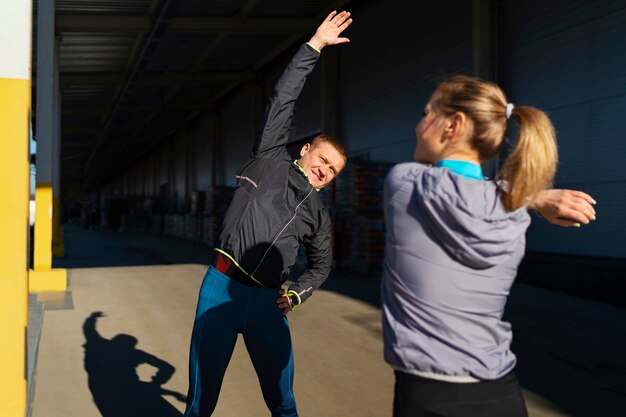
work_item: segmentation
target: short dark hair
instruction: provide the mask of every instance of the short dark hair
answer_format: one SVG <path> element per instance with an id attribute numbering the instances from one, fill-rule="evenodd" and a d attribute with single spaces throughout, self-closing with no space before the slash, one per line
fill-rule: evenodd
<path id="1" fill-rule="evenodd" d="M 347 160 L 347 156 L 345 148 L 343 144 L 336 138 L 327 134 L 319 134 L 310 142 L 312 147 L 313 147 L 317 144 L 325 142 L 329 144 L 335 148 L 345 160 Z"/>

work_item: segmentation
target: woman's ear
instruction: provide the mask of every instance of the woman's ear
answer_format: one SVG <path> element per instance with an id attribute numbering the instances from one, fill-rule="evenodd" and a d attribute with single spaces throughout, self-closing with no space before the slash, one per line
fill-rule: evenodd
<path id="1" fill-rule="evenodd" d="M 461 137 L 465 136 L 468 129 L 468 124 L 469 120 L 465 114 L 461 112 L 457 112 L 448 118 L 447 125 L 445 129 L 446 136 L 449 138 Z"/>

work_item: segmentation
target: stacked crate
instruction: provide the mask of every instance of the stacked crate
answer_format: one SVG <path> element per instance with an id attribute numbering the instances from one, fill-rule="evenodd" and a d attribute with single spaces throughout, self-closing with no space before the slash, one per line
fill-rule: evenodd
<path id="1" fill-rule="evenodd" d="M 130 196 L 112 195 L 106 195 L 102 197 L 102 209 L 101 222 L 103 226 L 116 231 L 123 231 L 127 222 L 124 217 L 129 211 L 133 203 Z"/>
<path id="2" fill-rule="evenodd" d="M 229 206 L 233 196 L 235 188 L 227 186 L 217 186 L 208 191 L 206 202 L 205 210 L 202 216 L 202 230 L 201 241 L 210 245 L 213 245 L 217 237 L 221 227 L 221 223 L 226 211 Z"/>
<path id="3" fill-rule="evenodd" d="M 332 182 L 326 186 L 320 190 L 319 189 L 318 195 L 320 199 L 323 203 L 326 208 L 331 209 L 334 207 L 335 195 L 335 184 L 336 183 Z"/>
<path id="4" fill-rule="evenodd" d="M 203 229 L 202 225 L 203 221 L 203 217 L 201 213 L 192 213 L 194 212 L 186 214 L 184 217 L 185 238 L 195 241 L 201 241 Z"/>
<path id="5" fill-rule="evenodd" d="M 334 181 L 319 190 L 318 195 L 328 212 L 331 219 L 334 217 L 335 185 Z M 300 266 L 306 265 L 307 257 L 305 248 L 301 247 L 299 251 L 298 256 L 296 260 L 296 264 Z M 334 228 L 334 225 L 331 221 L 331 246 L 333 249 L 333 254 L 336 250 L 335 245 L 336 245 Z M 335 261 L 336 257 L 332 260 Z"/>
<path id="6" fill-rule="evenodd" d="M 385 176 L 393 165 L 392 163 L 371 161 L 358 159 L 348 161 L 343 171 L 336 180 L 335 193 L 334 219 L 335 233 L 335 251 L 338 267 L 363 275 L 372 276 L 380 276 L 383 264 L 385 240 L 383 186 Z"/>
<path id="7" fill-rule="evenodd" d="M 183 215 L 173 214 L 166 214 L 164 221 L 164 235 L 168 236 L 177 237 L 185 237 L 184 217 Z"/>
<path id="8" fill-rule="evenodd" d="M 355 160 L 347 162 L 346 166 L 336 180 L 335 195 L 335 202 L 337 210 L 348 211 L 365 214 L 370 213 L 377 215 L 381 213 L 383 209 L 383 186 L 385 176 L 394 164 L 383 162 L 375 162 L 364 160 Z"/>
<path id="9" fill-rule="evenodd" d="M 163 229 L 164 217 L 162 214 L 151 214 L 149 220 L 149 225 L 147 231 L 151 234 L 161 234 L 163 233 Z"/>
<path id="10" fill-rule="evenodd" d="M 366 216 L 355 216 L 351 222 L 351 241 L 348 249 L 350 256 L 344 263 L 346 268 L 359 274 L 381 276 L 384 259 L 385 231 L 384 222 L 383 218 L 374 218 Z"/>
<path id="11" fill-rule="evenodd" d="M 167 208 L 167 199 L 161 197 L 155 196 L 151 196 L 146 199 L 145 205 L 149 214 L 149 223 L 147 227 L 147 232 L 153 234 L 164 234 L 164 216 L 166 212 Z"/>

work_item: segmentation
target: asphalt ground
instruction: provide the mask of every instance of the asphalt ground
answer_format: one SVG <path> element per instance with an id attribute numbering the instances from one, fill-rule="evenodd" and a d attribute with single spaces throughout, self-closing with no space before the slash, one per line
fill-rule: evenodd
<path id="1" fill-rule="evenodd" d="M 34 379 L 31 416 L 36 417 L 82 417 L 181 416 L 187 391 L 187 367 L 189 343 L 198 291 L 210 257 L 209 247 L 187 241 L 147 235 L 95 232 L 67 224 L 65 231 L 67 257 L 54 261 L 54 266 L 68 268 L 69 285 L 66 293 L 39 293 L 36 300 L 44 304 L 44 311 L 39 342 Z M 505 318 L 512 323 L 515 337 L 513 348 L 519 359 L 516 371 L 522 385 L 531 417 L 626 417 L 626 310 L 522 285 L 514 285 Z M 393 391 L 393 371 L 383 362 L 378 279 L 334 272 L 327 282 L 304 306 L 289 314 L 295 353 L 296 374 L 294 387 L 300 416 L 352 416 L 390 417 Z M 268 416 L 252 365 L 240 338 L 230 363 L 214 417 Z M 151 384 L 151 379 L 159 369 L 168 369 L 172 377 L 163 385 Z M 90 329 L 88 318 L 98 311 L 103 313 Z"/>

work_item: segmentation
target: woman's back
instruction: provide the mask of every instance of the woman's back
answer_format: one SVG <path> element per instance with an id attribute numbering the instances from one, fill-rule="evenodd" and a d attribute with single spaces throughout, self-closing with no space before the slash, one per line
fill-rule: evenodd
<path id="1" fill-rule="evenodd" d="M 386 262 L 382 287 L 384 314 L 385 358 L 395 369 L 431 378 L 462 382 L 498 378 L 508 373 L 515 365 L 515 357 L 509 350 L 512 335 L 509 324 L 501 321 L 507 297 L 525 248 L 525 233 L 530 221 L 526 208 L 508 212 L 502 203 L 501 194 L 493 182 L 466 178 L 449 170 L 416 163 L 399 164 L 388 174 L 385 184 L 385 211 L 387 230 Z"/>

